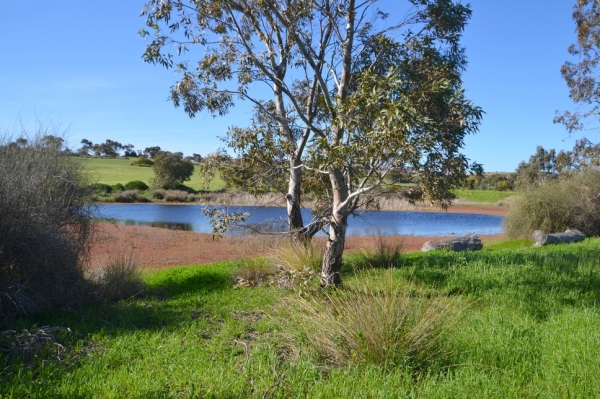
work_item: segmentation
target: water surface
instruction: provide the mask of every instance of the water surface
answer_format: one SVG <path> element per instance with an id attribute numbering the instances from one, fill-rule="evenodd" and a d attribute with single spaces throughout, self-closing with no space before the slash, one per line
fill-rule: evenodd
<path id="1" fill-rule="evenodd" d="M 503 217 L 490 215 L 432 212 L 380 211 L 369 211 L 349 218 L 348 235 L 422 235 L 431 236 L 462 235 L 472 232 L 479 234 L 498 234 L 502 232 L 501 224 Z M 206 233 L 210 233 L 212 229 L 210 222 L 201 212 L 202 205 L 130 204 L 98 205 L 99 217 L 116 220 L 118 224 L 163 227 Z M 285 231 L 286 209 L 276 207 L 263 208 L 247 207 L 230 207 L 229 212 L 250 212 L 252 216 L 246 221 L 254 230 L 265 231 Z M 233 228 L 228 234 L 247 234 L 253 231 Z M 310 221 L 310 210 L 302 210 L 305 222 Z"/>

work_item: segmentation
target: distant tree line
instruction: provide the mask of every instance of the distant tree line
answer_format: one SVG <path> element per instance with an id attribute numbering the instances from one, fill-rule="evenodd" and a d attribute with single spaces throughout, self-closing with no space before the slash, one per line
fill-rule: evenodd
<path id="1" fill-rule="evenodd" d="M 117 141 L 108 139 L 103 143 L 99 143 L 95 144 L 86 138 L 81 141 L 82 147 L 77 150 L 75 154 L 82 156 L 92 156 L 114 158 L 121 156 L 126 157 L 136 157 L 154 159 L 161 152 L 168 152 L 162 150 L 160 146 L 153 146 L 144 148 L 144 150 L 134 150 L 134 145 L 130 144 L 123 144 Z M 198 163 L 202 161 L 202 155 L 195 153 L 185 158 L 181 152 L 177 152 L 173 154 L 180 154 L 181 158 L 188 159 L 193 162 Z"/>

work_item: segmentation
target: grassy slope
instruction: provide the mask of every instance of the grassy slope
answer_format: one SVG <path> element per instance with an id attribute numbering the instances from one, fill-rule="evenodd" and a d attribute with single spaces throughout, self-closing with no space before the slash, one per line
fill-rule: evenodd
<path id="1" fill-rule="evenodd" d="M 294 344 L 283 332 L 298 336 L 292 322 L 275 313 L 273 303 L 293 292 L 268 287 L 233 289 L 230 279 L 236 263 L 223 263 L 209 266 L 176 268 L 147 275 L 147 281 L 152 288 L 147 297 L 92 308 L 82 312 L 17 320 L 11 323 L 13 329 L 30 328 L 32 324 L 70 326 L 76 337 L 68 345 L 78 346 L 61 365 L 51 361 L 36 364 L 30 368 L 13 366 L 0 380 L 0 392 L 7 397 L 110 397 L 148 398 L 185 397 L 222 398 L 298 397 L 325 398 L 377 397 L 454 398 L 600 397 L 600 358 L 597 354 L 600 343 L 600 239 L 591 239 L 579 244 L 538 248 L 523 248 L 523 242 L 499 245 L 477 253 L 429 253 L 408 255 L 404 266 L 393 273 L 398 284 L 410 284 L 418 291 L 457 295 L 457 299 L 471 304 L 453 335 L 456 339 L 449 361 L 425 373 L 414 375 L 402 368 L 357 364 L 345 367 L 325 367 L 301 344 Z M 352 285 L 358 279 L 375 278 L 383 273 L 376 270 L 364 275 L 354 274 L 350 268 L 356 259 L 350 256 L 347 260 L 346 284 Z M 290 346 L 302 349 L 297 359 L 287 357 Z"/>
<path id="2" fill-rule="evenodd" d="M 507 191 L 479 190 L 472 190 L 456 189 L 451 191 L 456 195 L 458 199 L 467 201 L 488 203 L 493 204 L 497 203 L 497 202 L 518 194 L 517 192 L 511 191 Z"/>
<path id="3" fill-rule="evenodd" d="M 136 166 L 131 164 L 135 158 L 126 159 L 120 158 L 115 159 L 97 158 L 89 158 L 84 160 L 89 166 L 91 174 L 94 180 L 98 182 L 112 185 L 118 183 L 124 184 L 130 181 L 139 180 L 147 183 L 154 175 L 152 168 Z M 184 184 L 197 190 L 205 188 L 196 169 L 191 180 Z M 208 189 L 215 190 L 223 188 L 224 184 L 218 174 Z"/>

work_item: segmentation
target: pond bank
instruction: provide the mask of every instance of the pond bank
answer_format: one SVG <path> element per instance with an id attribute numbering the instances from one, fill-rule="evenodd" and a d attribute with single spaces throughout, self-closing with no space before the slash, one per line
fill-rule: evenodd
<path id="1" fill-rule="evenodd" d="M 133 256 L 139 266 L 143 268 L 159 268 L 183 265 L 204 264 L 239 259 L 268 254 L 286 238 L 270 235 L 235 237 L 224 237 L 215 242 L 210 234 L 198 233 L 143 226 L 119 226 L 108 223 L 98 223 L 91 253 L 92 267 L 118 254 Z M 402 243 L 405 252 L 418 251 L 426 241 L 439 241 L 451 237 L 402 235 L 393 235 L 381 238 L 394 243 Z M 467 205 L 450 207 L 448 213 L 468 213 L 504 216 L 509 212 L 507 208 L 491 205 Z M 379 237 L 369 236 L 348 236 L 346 243 L 346 252 L 355 252 L 375 244 Z M 492 241 L 497 241 L 505 237 L 501 234 L 496 235 L 480 235 L 485 245 Z M 419 207 L 414 211 L 423 211 L 439 212 L 439 208 Z M 322 247 L 325 242 L 325 237 L 317 237 L 314 242 Z"/>

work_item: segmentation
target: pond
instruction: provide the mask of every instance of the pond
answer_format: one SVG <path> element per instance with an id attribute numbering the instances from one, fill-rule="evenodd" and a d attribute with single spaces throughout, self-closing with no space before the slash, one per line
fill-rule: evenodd
<path id="1" fill-rule="evenodd" d="M 368 211 L 349 218 L 348 235 L 416 235 L 435 236 L 462 235 L 472 232 L 479 234 L 498 234 L 502 232 L 501 224 L 504 217 L 488 215 L 435 212 L 375 211 Z M 206 233 L 211 233 L 212 227 L 209 220 L 204 217 L 201 205 L 130 204 L 98 205 L 98 217 L 115 220 L 118 224 L 160 227 Z M 286 209 L 276 207 L 262 208 L 248 207 L 230 207 L 228 212 L 250 212 L 251 216 L 246 222 L 255 231 L 286 231 Z M 252 230 L 233 228 L 227 234 L 236 235 L 251 233 Z M 302 210 L 305 222 L 310 221 L 310 210 Z"/>

